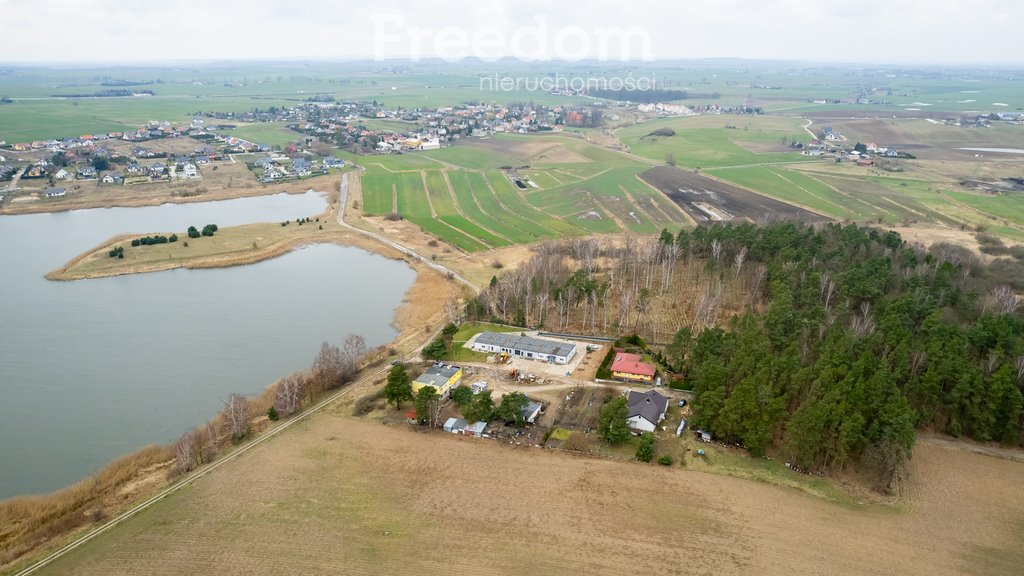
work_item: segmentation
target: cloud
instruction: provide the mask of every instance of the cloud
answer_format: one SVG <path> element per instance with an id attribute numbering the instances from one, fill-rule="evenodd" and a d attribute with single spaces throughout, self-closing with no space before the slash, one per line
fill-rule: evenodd
<path id="1" fill-rule="evenodd" d="M 594 1 L 586 4 L 535 0 L 484 0 L 472 3 L 454 0 L 373 5 L 363 2 L 321 0 L 283 1 L 272 0 L 151 2 L 139 0 L 0 0 L 0 53 L 7 62 L 122 62 L 192 60 L 408 57 L 417 51 L 426 58 L 447 52 L 476 54 L 486 42 L 489 52 L 515 56 L 515 41 L 542 20 L 548 26 L 543 34 L 547 56 L 600 56 L 602 45 L 601 29 L 644 36 L 655 59 L 726 57 L 880 63 L 966 64 L 971 63 L 1020 64 L 1017 24 L 1024 21 L 1024 4 L 1013 0 L 973 0 L 967 9 L 959 0 L 864 0 L 857 2 L 824 2 L 820 0 L 685 0 Z M 374 27 L 374 15 L 400 16 L 384 22 L 390 27 Z M 633 59 L 643 56 L 637 44 L 628 50 Z M 482 43 L 477 37 L 484 28 L 491 33 Z M 382 34 L 397 36 L 397 40 L 382 42 Z"/>

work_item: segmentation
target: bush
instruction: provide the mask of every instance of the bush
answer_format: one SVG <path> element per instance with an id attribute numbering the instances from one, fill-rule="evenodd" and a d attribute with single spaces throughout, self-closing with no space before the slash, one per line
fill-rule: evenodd
<path id="1" fill-rule="evenodd" d="M 119 246 L 112 249 L 108 252 L 108 256 L 112 258 L 123 258 L 123 254 L 124 250 L 123 247 Z"/>
<path id="2" fill-rule="evenodd" d="M 172 243 L 177 242 L 178 238 L 176 234 L 172 234 L 168 239 L 168 241 Z"/>
<path id="3" fill-rule="evenodd" d="M 201 234 L 203 236 L 208 236 L 212 237 L 218 229 L 217 225 L 213 224 L 209 224 L 203 227 Z"/>
<path id="4" fill-rule="evenodd" d="M 422 349 L 422 356 L 427 359 L 434 360 L 440 360 L 447 352 L 447 346 L 443 338 L 437 338 Z"/>
<path id="5" fill-rule="evenodd" d="M 271 405 L 267 412 L 268 419 L 271 421 L 276 421 L 279 419 L 279 415 L 277 411 L 275 406 Z"/>
<path id="6" fill-rule="evenodd" d="M 361 417 L 366 415 L 381 407 L 384 396 L 384 389 L 378 389 L 378 390 L 360 398 L 355 403 L 353 409 L 353 416 Z"/>
<path id="7" fill-rule="evenodd" d="M 637 447 L 635 459 L 639 461 L 646 462 L 650 462 L 653 458 L 654 454 L 655 438 L 653 434 L 649 432 L 644 432 L 640 437 Z"/>
<path id="8" fill-rule="evenodd" d="M 199 231 L 194 227 L 196 226 L 190 226 L 187 231 L 189 238 L 199 238 L 201 235 Z"/>
<path id="9" fill-rule="evenodd" d="M 657 464 L 665 466 L 670 466 L 674 463 L 674 459 L 669 455 L 662 455 L 657 460 Z"/>
<path id="10" fill-rule="evenodd" d="M 614 347 L 610 347 L 604 358 L 598 368 L 596 374 L 596 378 L 601 379 L 610 379 L 611 377 L 610 365 L 614 359 L 615 352 Z"/>

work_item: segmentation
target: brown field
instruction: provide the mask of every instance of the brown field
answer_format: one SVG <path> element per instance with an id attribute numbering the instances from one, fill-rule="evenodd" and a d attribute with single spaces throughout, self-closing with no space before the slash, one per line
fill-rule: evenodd
<path id="1" fill-rule="evenodd" d="M 527 164 L 537 163 L 542 164 L 588 163 L 592 160 L 572 150 L 556 135 L 546 137 L 516 138 L 506 138 L 468 139 L 465 143 L 473 147 L 516 158 Z"/>
<path id="2" fill-rule="evenodd" d="M 992 147 L 1019 148 L 1024 146 L 1024 131 L 1017 126 L 998 125 L 991 128 L 959 127 L 934 124 L 923 118 L 902 119 L 850 119 L 816 120 L 811 129 L 815 130 L 825 125 L 830 125 L 845 135 L 850 143 L 859 142 L 867 143 L 872 142 L 884 147 L 894 147 L 908 152 L 923 160 L 947 160 L 974 161 L 975 152 L 958 149 L 962 147 Z M 1016 157 L 994 154 L 983 154 L 984 161 L 1007 161 L 1020 160 Z"/>
<path id="3" fill-rule="evenodd" d="M 337 414 L 325 414 L 287 433 L 149 509 L 40 572 L 44 574 L 381 574 L 524 574 L 603 574 L 624 573 L 781 575 L 798 574 L 1017 574 L 1024 559 L 1024 500 L 1020 496 L 1024 464 L 926 442 L 916 447 L 910 499 L 905 506 L 839 505 L 794 490 L 686 469 L 594 458 L 435 433 L 421 433 Z"/>
<path id="4" fill-rule="evenodd" d="M 708 213 L 698 208 L 697 205 L 708 205 L 718 214 L 725 214 L 733 219 L 745 218 L 755 222 L 759 221 L 766 216 L 776 219 L 787 219 L 803 221 L 822 221 L 828 219 L 810 211 L 755 193 L 751 191 L 692 172 L 669 166 L 659 166 L 639 174 L 644 181 L 665 194 L 695 220 L 699 222 L 710 220 Z"/>

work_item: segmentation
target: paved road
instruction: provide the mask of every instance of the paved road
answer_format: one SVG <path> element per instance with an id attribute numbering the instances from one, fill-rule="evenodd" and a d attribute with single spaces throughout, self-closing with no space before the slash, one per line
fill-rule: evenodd
<path id="1" fill-rule="evenodd" d="M 480 288 L 462 275 L 382 235 L 350 225 L 343 220 L 348 191 L 349 171 L 342 174 L 339 190 L 339 198 L 338 223 L 348 229 L 376 240 L 391 247 L 408 256 L 417 259 L 432 268 L 451 277 L 470 288 L 477 294 L 481 292 Z"/>

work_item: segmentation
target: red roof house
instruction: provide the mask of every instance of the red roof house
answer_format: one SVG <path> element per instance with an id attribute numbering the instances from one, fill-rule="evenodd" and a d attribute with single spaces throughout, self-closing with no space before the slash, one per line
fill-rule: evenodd
<path id="1" fill-rule="evenodd" d="M 646 381 L 650 381 L 654 379 L 656 371 L 655 366 L 649 363 L 643 362 L 639 355 L 623 352 L 616 352 L 611 368 L 612 377 L 630 380 Z"/>

